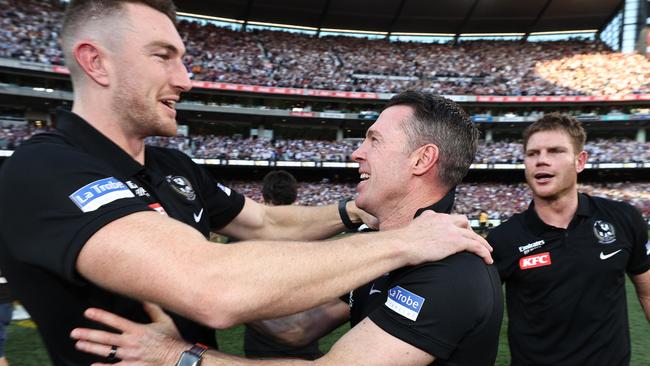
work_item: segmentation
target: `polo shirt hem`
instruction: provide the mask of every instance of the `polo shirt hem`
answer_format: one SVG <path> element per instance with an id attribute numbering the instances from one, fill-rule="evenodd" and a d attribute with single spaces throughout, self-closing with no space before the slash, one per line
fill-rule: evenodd
<path id="1" fill-rule="evenodd" d="M 455 347 L 443 341 L 431 338 L 418 332 L 414 332 L 411 328 L 403 324 L 395 322 L 388 316 L 381 312 L 373 312 L 367 317 L 371 320 L 380 328 L 389 334 L 421 350 L 437 358 L 446 359 L 450 357 Z M 384 325 L 390 324 L 390 329 Z"/>
<path id="2" fill-rule="evenodd" d="M 643 266 L 638 269 L 636 269 L 628 271 L 629 274 L 633 275 L 637 275 L 642 274 L 650 270 L 650 263 L 647 264 Z"/>

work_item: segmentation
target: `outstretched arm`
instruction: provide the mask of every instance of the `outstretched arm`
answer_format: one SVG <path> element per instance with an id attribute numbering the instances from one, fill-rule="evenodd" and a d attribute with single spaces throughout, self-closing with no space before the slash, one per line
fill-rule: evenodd
<path id="1" fill-rule="evenodd" d="M 117 365 L 159 366 L 174 365 L 183 351 L 189 349 L 191 345 L 174 336 L 174 323 L 166 316 L 156 316 L 156 322 L 148 325 L 138 324 L 99 309 L 88 309 L 86 315 L 91 319 L 109 326 L 121 332 L 121 334 L 82 328 L 73 330 L 71 336 L 78 340 L 76 346 L 79 350 L 103 356 L 109 355 L 112 346 L 117 346 L 116 357 L 122 361 Z M 338 341 L 326 355 L 315 361 L 293 360 L 282 359 L 274 360 L 251 360 L 233 356 L 212 350 L 205 353 L 201 365 L 206 366 L 292 366 L 320 365 L 325 366 L 356 365 L 391 366 L 424 366 L 433 362 L 435 358 L 429 354 L 385 332 L 370 320 L 366 318 Z M 105 364 L 93 364 L 99 366 Z"/>
<path id="2" fill-rule="evenodd" d="M 435 261 L 457 252 L 470 249 L 490 261 L 487 243 L 468 228 L 466 217 L 426 212 L 404 228 L 391 231 L 352 235 L 338 240 L 323 242 L 242 242 L 235 245 L 211 244 L 196 230 L 180 222 L 152 212 L 138 212 L 118 219 L 99 229 L 85 244 L 78 256 L 76 266 L 81 275 L 99 286 L 133 298 L 160 304 L 165 308 L 215 328 L 225 328 L 256 319 L 267 319 L 295 313 L 327 302 L 393 269 L 426 261 Z"/>
<path id="3" fill-rule="evenodd" d="M 260 204 L 246 197 L 244 209 L 240 213 L 232 222 L 217 232 L 242 240 L 260 239 L 273 240 L 313 240 L 324 239 L 346 230 L 339 214 L 338 205 L 316 206 L 301 206 L 289 205 L 273 206 Z M 376 226 L 376 219 L 372 216 L 357 208 L 352 200 L 346 203 L 346 212 L 353 223 L 365 223 L 372 227 Z"/>

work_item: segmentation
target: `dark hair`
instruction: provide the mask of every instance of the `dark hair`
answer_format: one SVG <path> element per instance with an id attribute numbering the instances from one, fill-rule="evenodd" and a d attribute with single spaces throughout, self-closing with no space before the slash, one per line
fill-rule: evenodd
<path id="1" fill-rule="evenodd" d="M 94 21 L 104 19 L 109 16 L 118 14 L 124 11 L 124 4 L 141 4 L 147 6 L 164 14 L 176 25 L 176 8 L 172 0 L 71 0 L 66 7 L 61 32 L 61 38 L 63 46 L 63 50 L 67 60 L 71 60 L 71 45 L 69 43 L 83 26 Z M 69 61 L 65 63 L 69 67 L 74 66 L 74 62 Z"/>
<path id="2" fill-rule="evenodd" d="M 297 198 L 297 182 L 293 175 L 286 171 L 282 170 L 275 170 L 268 173 L 263 179 L 262 193 L 265 203 L 272 205 L 289 205 L 295 202 Z"/>
<path id="3" fill-rule="evenodd" d="M 555 131 L 557 130 L 566 132 L 570 138 L 572 144 L 576 154 L 583 150 L 586 139 L 586 133 L 580 121 L 573 117 L 556 112 L 547 114 L 526 128 L 523 133 L 523 146 L 525 151 L 529 140 L 532 135 L 538 132 L 547 131 Z"/>
<path id="4" fill-rule="evenodd" d="M 438 147 L 440 155 L 439 162 L 440 162 L 439 177 L 444 186 L 452 187 L 460 183 L 467 173 L 471 164 L 474 160 L 478 145 L 479 132 L 466 112 L 456 103 L 447 98 L 417 91 L 407 91 L 396 95 L 388 101 L 384 109 L 399 105 L 406 105 L 412 107 L 414 111 L 412 117 L 402 122 L 409 143 L 408 150 L 412 151 L 425 144 L 431 143 Z"/>

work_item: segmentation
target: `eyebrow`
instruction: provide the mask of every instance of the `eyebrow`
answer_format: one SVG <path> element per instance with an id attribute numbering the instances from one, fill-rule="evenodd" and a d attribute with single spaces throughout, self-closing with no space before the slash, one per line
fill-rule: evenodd
<path id="1" fill-rule="evenodd" d="M 375 136 L 377 137 L 381 137 L 381 133 L 380 133 L 375 130 L 370 130 L 369 128 L 366 133 L 366 138 L 367 138 Z"/>
<path id="2" fill-rule="evenodd" d="M 174 54 L 181 54 L 180 50 L 175 46 L 167 42 L 163 41 L 154 41 L 144 46 L 148 49 L 163 48 Z"/>
<path id="3" fill-rule="evenodd" d="M 564 146 L 558 145 L 554 146 L 552 146 L 540 148 L 528 148 L 524 151 L 526 152 L 530 152 L 529 151 L 533 152 L 537 152 L 543 149 L 548 150 L 564 150 L 568 149 Z"/>

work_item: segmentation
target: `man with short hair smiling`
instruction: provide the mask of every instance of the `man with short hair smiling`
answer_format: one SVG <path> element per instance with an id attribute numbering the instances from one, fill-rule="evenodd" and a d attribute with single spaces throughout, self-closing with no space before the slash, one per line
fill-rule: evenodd
<path id="1" fill-rule="evenodd" d="M 349 305 L 342 301 L 310 310 L 306 315 L 310 320 L 300 319 L 301 327 L 294 332 L 307 339 L 285 337 L 286 341 L 305 342 L 318 338 L 349 319 L 353 328 L 340 339 L 325 356 L 314 361 L 294 360 L 248 360 L 210 351 L 202 355 L 201 366 L 289 365 L 355 365 L 422 366 L 431 365 L 492 366 L 495 362 L 503 310 L 501 287 L 496 268 L 487 265 L 478 257 L 469 253 L 459 253 L 439 261 L 404 267 L 390 272 L 354 290 L 349 297 Z M 368 130 L 364 142 L 353 154 L 353 159 L 359 162 L 361 181 L 358 186 L 357 205 L 377 217 L 380 231 L 404 227 L 425 211 L 450 212 L 454 201 L 455 187 L 467 173 L 476 152 L 479 133 L 467 114 L 455 103 L 444 98 L 416 92 L 406 92 L 397 95 L 390 100 L 378 119 Z M 170 323 L 161 318 L 151 325 L 135 324 L 98 309 L 89 309 L 86 314 L 92 319 L 118 330 L 122 334 L 113 334 L 99 330 L 75 329 L 71 335 L 79 340 L 77 347 L 88 352 L 101 353 L 109 343 L 124 348 L 125 361 L 149 366 L 173 364 L 186 345 L 168 336 L 174 332 Z M 161 348 L 173 350 L 163 357 L 152 357 L 150 351 Z"/>
<path id="2" fill-rule="evenodd" d="M 578 366 L 624 366 L 630 363 L 630 342 L 625 289 L 626 272 L 634 283 L 646 316 L 650 322 L 650 243 L 648 243 L 647 226 L 639 212 L 629 204 L 586 195 L 577 191 L 577 174 L 584 170 L 588 155 L 583 149 L 587 135 L 577 119 L 564 115 L 553 113 L 544 116 L 524 130 L 525 176 L 534 198 L 526 211 L 513 217 L 490 232 L 487 240 L 495 247 L 494 256 L 502 280 L 505 284 L 509 324 L 508 334 L 513 366 L 529 365 Z"/>
<path id="3" fill-rule="evenodd" d="M 182 61 L 185 48 L 175 26 L 175 8 L 170 0 L 73 0 L 68 3 L 62 30 L 63 46 L 74 89 L 73 112 L 61 111 L 57 114 L 55 131 L 31 137 L 3 165 L 0 174 L 0 264 L 15 296 L 34 318 L 55 366 L 75 366 L 119 359 L 123 354 L 116 345 L 106 346 L 102 358 L 77 351 L 68 333 L 75 327 L 92 325 L 82 315 L 87 306 L 102 306 L 137 322 L 150 320 L 139 301 L 153 301 L 170 311 L 185 340 L 216 346 L 213 328 L 225 328 L 254 319 L 279 317 L 322 304 L 392 269 L 434 260 L 468 249 L 475 251 L 490 261 L 487 243 L 470 231 L 465 217 L 428 213 L 408 226 L 391 233 L 377 233 L 367 238 L 349 237 L 325 243 L 305 242 L 327 238 L 368 217 L 351 202 L 320 207 L 263 206 L 216 182 L 204 169 L 177 150 L 145 146 L 144 138 L 151 135 L 174 136 L 177 128 L 175 106 L 182 92 L 188 91 L 192 85 Z M 209 242 L 207 238 L 212 230 L 247 242 L 229 246 Z"/>

